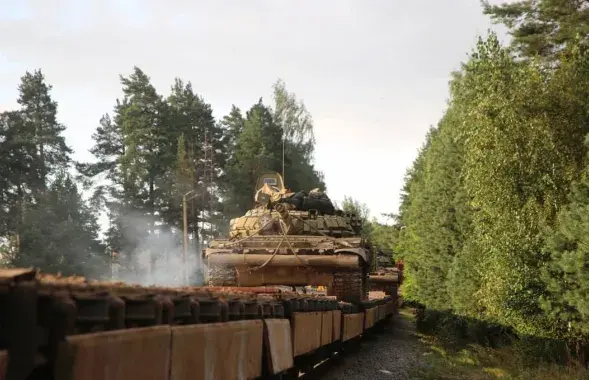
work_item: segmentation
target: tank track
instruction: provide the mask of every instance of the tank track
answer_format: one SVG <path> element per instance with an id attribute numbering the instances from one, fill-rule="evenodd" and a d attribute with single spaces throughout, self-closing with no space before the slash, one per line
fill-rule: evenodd
<path id="1" fill-rule="evenodd" d="M 359 303 L 368 299 L 369 286 L 367 274 L 364 272 L 342 272 L 334 274 L 334 281 L 332 286 L 328 286 L 328 295 L 336 297 L 338 301 L 353 303 Z M 211 266 L 208 270 L 208 280 L 207 282 L 209 286 L 221 286 L 225 287 L 232 286 L 238 286 L 237 276 L 237 272 L 234 267 L 218 266 Z"/>
<path id="2" fill-rule="evenodd" d="M 337 297 L 338 300 L 351 303 L 360 303 L 368 298 L 368 290 L 367 275 L 363 272 L 341 272 L 334 274 L 334 278 L 333 285 L 328 287 L 328 295 Z"/>

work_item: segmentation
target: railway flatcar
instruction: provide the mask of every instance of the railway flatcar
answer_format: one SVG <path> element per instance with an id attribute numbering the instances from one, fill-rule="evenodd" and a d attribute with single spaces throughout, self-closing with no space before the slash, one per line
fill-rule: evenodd
<path id="1" fill-rule="evenodd" d="M 43 274 L 32 268 L 0 269 L 0 380 L 44 379 L 65 380 L 189 380 L 287 379 L 298 377 L 299 372 L 309 372 L 318 363 L 338 353 L 344 353 L 364 336 L 388 324 L 400 305 L 396 294 L 366 300 L 356 304 L 339 301 L 333 297 L 295 293 L 272 287 L 143 287 L 120 283 L 98 282 L 76 277 L 59 277 Z"/>

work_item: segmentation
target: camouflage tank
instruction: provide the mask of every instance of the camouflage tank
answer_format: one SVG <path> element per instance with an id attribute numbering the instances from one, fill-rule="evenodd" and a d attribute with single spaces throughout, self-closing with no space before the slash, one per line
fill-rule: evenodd
<path id="1" fill-rule="evenodd" d="M 368 274 L 371 256 L 369 243 L 360 236 L 362 222 L 356 215 L 336 210 L 328 197 L 316 188 L 307 194 L 303 192 L 294 193 L 286 189 L 281 176 L 273 171 L 260 176 L 257 185 L 258 190 L 255 195 L 256 207 L 247 211 L 243 216 L 230 220 L 229 238 L 213 240 L 203 251 L 203 258 L 208 267 L 208 283 L 213 286 L 259 286 L 272 285 L 295 286 L 327 286 L 327 295 L 336 296 L 338 300 L 356 303 L 368 298 Z"/>
<path id="2" fill-rule="evenodd" d="M 381 291 L 388 295 L 392 295 L 397 294 L 397 290 L 402 280 L 402 271 L 392 258 L 392 251 L 384 251 L 378 250 L 374 260 L 375 266 L 374 270 L 370 272 L 368 277 L 369 281 L 369 287 L 370 291 Z"/>

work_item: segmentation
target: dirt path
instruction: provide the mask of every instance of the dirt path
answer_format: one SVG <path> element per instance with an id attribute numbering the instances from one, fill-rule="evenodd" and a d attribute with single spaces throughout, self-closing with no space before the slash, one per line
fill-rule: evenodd
<path id="1" fill-rule="evenodd" d="M 380 333 L 363 342 L 360 352 L 345 357 L 340 364 L 331 370 L 321 379 L 328 380 L 402 380 L 409 379 L 409 370 L 419 364 L 420 348 L 420 343 L 414 335 L 415 327 L 409 316 L 405 315 L 409 310 L 402 310 L 400 315 L 395 316 L 394 320 Z"/>

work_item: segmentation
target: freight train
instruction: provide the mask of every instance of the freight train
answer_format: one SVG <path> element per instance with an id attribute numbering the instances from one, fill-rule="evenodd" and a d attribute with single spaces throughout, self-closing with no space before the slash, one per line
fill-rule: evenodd
<path id="1" fill-rule="evenodd" d="M 300 294 L 273 287 L 193 287 L 175 288 L 134 286 L 122 283 L 97 282 L 75 277 L 62 278 L 43 274 L 32 268 L 0 269 L 0 379 L 12 380 L 39 379 L 69 380 L 189 380 L 289 379 L 312 370 L 313 366 L 337 353 L 344 353 L 360 339 L 389 321 L 399 307 L 399 297 L 391 295 L 354 304 L 338 301 L 333 298 Z"/>
<path id="2" fill-rule="evenodd" d="M 267 173 L 258 180 L 259 189 L 255 196 L 256 207 L 242 216 L 231 221 L 230 236 L 225 239 L 216 239 L 202 252 L 209 268 L 209 287 L 142 287 L 123 283 L 90 281 L 80 277 L 62 277 L 45 274 L 30 268 L 0 269 L 0 380 L 234 380 L 298 378 L 300 373 L 310 373 L 316 365 L 335 355 L 347 352 L 359 339 L 390 321 L 400 304 L 396 283 L 403 277 L 386 278 L 386 291 L 369 294 L 370 280 L 371 245 L 361 234 L 361 223 L 355 215 L 336 210 L 327 196 L 316 189 L 308 193 L 287 191 L 279 173 Z M 303 294 L 285 289 L 284 284 L 293 288 L 310 285 L 326 287 L 326 297 L 317 293 Z"/>

